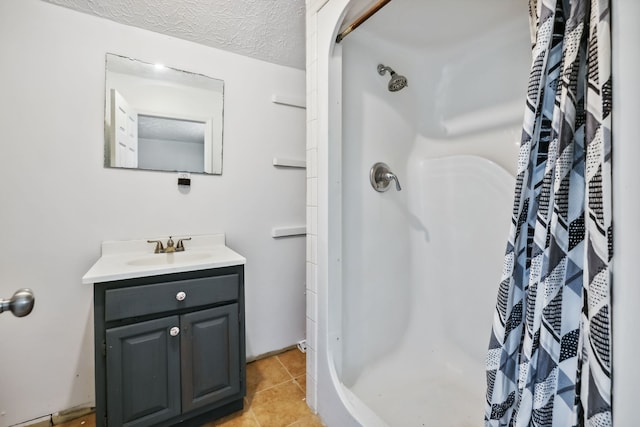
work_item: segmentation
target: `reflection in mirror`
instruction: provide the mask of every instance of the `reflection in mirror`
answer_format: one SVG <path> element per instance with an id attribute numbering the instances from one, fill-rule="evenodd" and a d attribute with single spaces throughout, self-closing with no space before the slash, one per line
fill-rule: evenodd
<path id="1" fill-rule="evenodd" d="M 111 54 L 106 54 L 105 166 L 110 167 L 215 174 L 222 174 L 223 81 L 201 75 L 143 62 L 133 59 Z"/>

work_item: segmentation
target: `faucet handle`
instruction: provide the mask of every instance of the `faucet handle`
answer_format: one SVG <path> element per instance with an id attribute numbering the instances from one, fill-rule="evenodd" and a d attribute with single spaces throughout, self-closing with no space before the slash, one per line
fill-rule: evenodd
<path id="1" fill-rule="evenodd" d="M 176 251 L 184 251 L 185 249 L 183 243 L 183 241 L 186 241 L 191 240 L 191 237 L 189 237 L 187 238 L 179 239 L 177 244 Z"/>
<path id="2" fill-rule="evenodd" d="M 401 186 L 397 177 L 394 173 L 390 172 L 388 172 L 385 176 L 386 180 L 390 182 L 391 180 L 395 180 L 396 188 L 397 191 L 401 191 L 402 190 Z"/>
<path id="3" fill-rule="evenodd" d="M 147 240 L 148 243 L 156 243 L 155 250 L 154 248 L 154 253 L 163 253 L 165 250 L 163 244 L 160 240 Z"/>

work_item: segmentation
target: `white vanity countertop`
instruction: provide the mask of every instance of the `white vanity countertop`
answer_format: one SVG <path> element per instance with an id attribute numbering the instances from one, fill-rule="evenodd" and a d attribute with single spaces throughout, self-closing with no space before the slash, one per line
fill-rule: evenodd
<path id="1" fill-rule="evenodd" d="M 184 242 L 185 251 L 181 252 L 154 254 L 155 245 L 144 240 L 118 241 L 106 241 L 102 243 L 102 256 L 82 278 L 82 284 L 89 284 L 149 276 L 224 267 L 245 264 L 246 259 L 226 246 L 224 234 L 192 236 L 191 240 Z M 179 239 L 190 236 L 177 236 L 173 237 L 176 246 Z M 161 240 L 166 247 L 167 236 L 153 240 Z"/>

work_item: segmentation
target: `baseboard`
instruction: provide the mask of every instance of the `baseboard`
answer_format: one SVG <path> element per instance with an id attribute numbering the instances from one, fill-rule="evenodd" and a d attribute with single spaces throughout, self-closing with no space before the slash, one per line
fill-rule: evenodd
<path id="1" fill-rule="evenodd" d="M 88 415 L 94 412 L 96 408 L 90 407 L 77 407 L 61 411 L 55 414 L 52 414 L 51 419 L 53 426 L 67 422 L 83 416 Z"/>
<path id="2" fill-rule="evenodd" d="M 61 411 L 22 423 L 15 425 L 11 427 L 50 427 L 65 423 L 90 414 L 94 412 L 96 408 L 89 406 L 85 406 L 81 407 L 76 407 Z"/>
<path id="3" fill-rule="evenodd" d="M 294 344 L 287 347 L 277 350 L 272 351 L 256 356 L 247 358 L 247 363 L 266 358 L 283 353 L 292 349 L 297 349 L 297 344 Z"/>

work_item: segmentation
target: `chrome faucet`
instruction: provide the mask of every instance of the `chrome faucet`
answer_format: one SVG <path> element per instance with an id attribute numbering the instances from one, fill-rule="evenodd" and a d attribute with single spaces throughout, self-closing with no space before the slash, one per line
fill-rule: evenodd
<path id="1" fill-rule="evenodd" d="M 174 246 L 174 242 L 171 235 L 166 244 L 166 249 L 163 244 L 161 240 L 148 240 L 148 243 L 156 243 L 155 250 L 154 248 L 154 253 L 166 253 L 181 252 L 185 250 L 184 246 L 183 241 L 191 240 L 191 237 L 187 238 L 179 239 L 177 244 L 178 245 Z"/>

